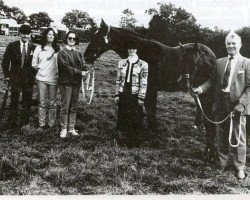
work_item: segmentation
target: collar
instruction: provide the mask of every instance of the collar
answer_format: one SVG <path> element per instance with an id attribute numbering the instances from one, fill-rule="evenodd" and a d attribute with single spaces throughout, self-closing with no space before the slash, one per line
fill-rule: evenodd
<path id="1" fill-rule="evenodd" d="M 52 46 L 44 46 L 44 50 L 49 51 L 54 50 Z"/>
<path id="2" fill-rule="evenodd" d="M 66 45 L 66 49 L 70 50 L 74 50 L 75 52 L 76 48 L 75 47 L 71 47 L 68 45 Z"/>
<path id="3" fill-rule="evenodd" d="M 233 60 L 238 60 L 239 57 L 241 57 L 241 54 L 239 53 L 233 56 Z M 232 56 L 228 55 L 227 58 L 228 59 Z"/>
<path id="4" fill-rule="evenodd" d="M 25 42 L 22 42 L 21 38 L 20 40 L 21 48 L 25 43 L 26 48 L 28 44 L 28 42 L 24 43 Z"/>
<path id="5" fill-rule="evenodd" d="M 137 62 L 139 58 L 138 59 L 138 55 L 133 55 L 135 56 L 129 56 L 128 59 L 130 63 L 136 63 Z"/>

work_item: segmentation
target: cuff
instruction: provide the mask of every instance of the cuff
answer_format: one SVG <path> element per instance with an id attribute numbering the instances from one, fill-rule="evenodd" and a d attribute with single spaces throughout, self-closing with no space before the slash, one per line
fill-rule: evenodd
<path id="1" fill-rule="evenodd" d="M 145 99 L 141 97 L 138 97 L 139 100 L 144 101 L 145 101 Z"/>
<path id="2" fill-rule="evenodd" d="M 245 107 L 242 103 L 238 103 L 240 104 L 236 105 L 234 109 L 242 113 L 245 109 Z"/>
<path id="3" fill-rule="evenodd" d="M 201 94 L 203 91 L 202 87 L 200 86 L 198 88 L 200 91 Z"/>

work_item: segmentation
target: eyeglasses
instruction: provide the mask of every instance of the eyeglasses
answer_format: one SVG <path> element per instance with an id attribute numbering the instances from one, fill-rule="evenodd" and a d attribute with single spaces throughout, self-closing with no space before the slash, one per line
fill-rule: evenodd
<path id="1" fill-rule="evenodd" d="M 69 41 L 70 40 L 76 41 L 76 38 L 74 37 L 68 37 Z"/>

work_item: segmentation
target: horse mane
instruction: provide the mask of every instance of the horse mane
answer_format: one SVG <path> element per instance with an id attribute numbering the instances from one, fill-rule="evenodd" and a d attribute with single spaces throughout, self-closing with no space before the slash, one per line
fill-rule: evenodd
<path id="1" fill-rule="evenodd" d="M 112 28 L 121 32 L 122 32 L 122 34 L 126 36 L 135 37 L 135 36 L 140 38 L 143 39 L 150 39 L 145 36 L 136 32 L 136 31 L 128 29 L 129 28 L 122 28 L 114 27 L 110 27 Z"/>

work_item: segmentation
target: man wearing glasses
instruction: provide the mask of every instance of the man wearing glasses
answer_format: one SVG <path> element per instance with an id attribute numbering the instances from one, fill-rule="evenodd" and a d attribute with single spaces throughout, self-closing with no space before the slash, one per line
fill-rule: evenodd
<path id="1" fill-rule="evenodd" d="M 2 62 L 2 68 L 4 76 L 4 80 L 11 88 L 11 97 L 7 128 L 10 130 L 16 130 L 20 127 L 17 125 L 18 113 L 17 115 L 18 109 L 18 105 L 19 101 L 20 93 L 22 93 L 22 101 L 21 126 L 25 127 L 29 127 L 29 122 L 32 99 L 33 89 L 36 71 L 32 67 L 31 65 L 33 54 L 35 47 L 30 41 L 31 27 L 25 24 L 20 27 L 19 31 L 20 35 L 20 40 L 9 43 L 4 54 Z"/>

